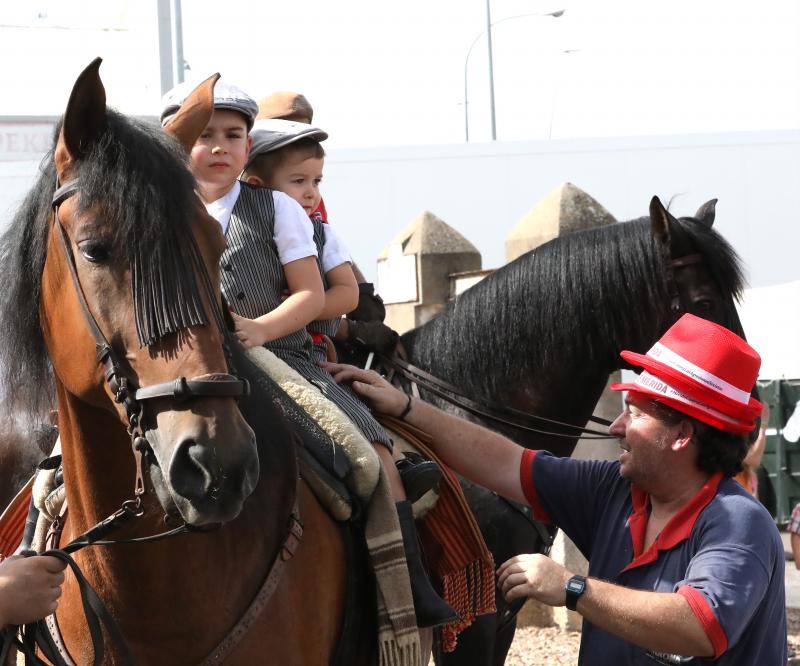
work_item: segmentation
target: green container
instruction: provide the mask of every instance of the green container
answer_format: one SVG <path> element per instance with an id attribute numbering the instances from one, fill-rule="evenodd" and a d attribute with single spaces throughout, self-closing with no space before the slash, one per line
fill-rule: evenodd
<path id="1" fill-rule="evenodd" d="M 763 470 L 759 477 L 759 497 L 772 514 L 778 525 L 785 525 L 789 521 L 793 507 L 800 502 L 800 442 L 792 443 L 785 440 L 782 435 L 783 427 L 794 411 L 796 403 L 800 400 L 800 379 L 759 381 L 758 385 L 761 401 L 769 404 L 770 412 L 765 450 L 762 462 Z"/>

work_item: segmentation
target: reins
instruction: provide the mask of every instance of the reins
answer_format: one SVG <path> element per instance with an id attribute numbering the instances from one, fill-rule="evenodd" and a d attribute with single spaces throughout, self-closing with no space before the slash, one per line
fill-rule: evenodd
<path id="1" fill-rule="evenodd" d="M 395 355 L 392 357 L 380 356 L 382 363 L 391 368 L 413 385 L 419 385 L 451 404 L 479 417 L 504 425 L 541 435 L 566 438 L 573 438 L 588 434 L 585 439 L 597 440 L 618 439 L 601 431 L 588 428 L 515 409 L 484 398 L 480 402 L 465 396 L 458 388 L 418 367 L 404 361 Z M 592 415 L 589 420 L 602 425 L 611 425 L 611 421 Z M 542 429 L 547 426 L 569 429 L 571 433 L 558 432 Z"/>

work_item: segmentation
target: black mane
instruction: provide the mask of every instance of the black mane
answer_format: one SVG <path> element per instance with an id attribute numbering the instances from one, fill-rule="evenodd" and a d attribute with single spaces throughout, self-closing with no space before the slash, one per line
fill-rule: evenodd
<path id="1" fill-rule="evenodd" d="M 106 128 L 92 148 L 75 165 L 80 187 L 77 197 L 79 209 L 98 211 L 115 226 L 115 255 L 131 264 L 139 341 L 146 345 L 186 326 L 205 323 L 205 315 L 194 278 L 199 255 L 190 230 L 190 214 L 196 205 L 194 180 L 187 167 L 186 157 L 178 143 L 159 128 L 108 110 Z M 7 409 L 33 416 L 54 404 L 52 371 L 44 345 L 39 318 L 42 278 L 52 217 L 52 196 L 57 184 L 53 150 L 43 159 L 39 177 L 0 240 L 0 386 Z M 62 126 L 60 122 L 53 139 L 54 148 Z"/>
<path id="2" fill-rule="evenodd" d="M 610 370 L 618 366 L 618 351 L 626 344 L 642 352 L 669 323 L 666 252 L 653 238 L 649 217 L 563 235 L 507 264 L 450 303 L 435 319 L 403 336 L 403 341 L 413 352 L 414 362 L 464 389 L 470 395 L 503 399 L 510 387 L 529 385 L 533 377 L 541 387 L 562 380 L 564 376 L 585 376 L 585 366 Z M 724 295 L 738 297 L 742 288 L 742 274 L 738 258 L 730 245 L 713 230 L 691 218 L 681 218 L 675 230 L 697 246 Z"/>

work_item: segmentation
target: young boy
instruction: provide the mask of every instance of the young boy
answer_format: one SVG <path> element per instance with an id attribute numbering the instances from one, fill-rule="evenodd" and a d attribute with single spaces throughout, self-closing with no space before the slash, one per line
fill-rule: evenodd
<path id="1" fill-rule="evenodd" d="M 228 247 L 221 260 L 222 290 L 233 313 L 237 337 L 246 347 L 260 345 L 310 350 L 310 341 L 305 333 L 305 325 L 317 317 L 324 302 L 322 285 L 316 263 L 316 247 L 303 209 L 292 199 L 281 192 L 264 190 L 240 183 L 238 179 L 250 153 L 251 141 L 248 134 L 253 124 L 257 110 L 256 102 L 240 89 L 220 78 L 214 88 L 214 114 L 190 153 L 190 165 L 208 212 L 220 223 L 228 241 Z M 186 81 L 168 92 L 163 99 L 162 125 L 166 125 L 195 86 Z M 270 252 L 258 252 L 252 241 L 258 235 L 264 236 L 263 240 Z M 283 291 L 289 291 L 288 297 L 282 298 Z"/>
<path id="2" fill-rule="evenodd" d="M 320 272 L 326 285 L 325 304 L 318 319 L 309 326 L 312 330 L 333 337 L 338 329 L 341 317 L 356 306 L 358 298 L 358 289 L 347 250 L 332 228 L 314 214 L 321 198 L 319 190 L 324 162 L 324 151 L 319 143 L 328 137 L 325 132 L 311 125 L 283 120 L 260 120 L 255 123 L 252 134 L 252 149 L 242 177 L 247 183 L 284 191 L 300 204 L 309 216 L 306 224 L 313 229 L 318 252 Z M 434 626 L 452 621 L 458 616 L 436 593 L 427 577 L 416 546 L 416 535 L 413 516 L 400 475 L 394 463 L 391 439 L 353 392 L 341 388 L 318 364 L 326 357 L 324 345 L 315 344 L 314 365 L 294 359 L 284 359 L 302 375 L 317 386 L 360 428 L 366 439 L 372 443 L 386 473 L 399 516 L 405 545 L 415 605 L 419 627 Z"/>
<path id="3" fill-rule="evenodd" d="M 352 269 L 358 282 L 359 292 L 358 306 L 341 320 L 335 339 L 342 342 L 359 343 L 369 348 L 389 355 L 394 350 L 398 337 L 397 333 L 382 323 L 385 317 L 385 309 L 382 299 L 375 293 L 373 284 L 367 281 L 356 264 L 352 262 Z M 298 93 L 280 90 L 261 99 L 258 104 L 259 109 L 256 121 L 267 120 L 286 120 L 311 125 L 313 118 L 313 109 L 306 97 Z M 320 196 L 319 204 L 311 216 L 319 216 L 322 222 L 328 223 L 328 216 L 324 201 Z"/>

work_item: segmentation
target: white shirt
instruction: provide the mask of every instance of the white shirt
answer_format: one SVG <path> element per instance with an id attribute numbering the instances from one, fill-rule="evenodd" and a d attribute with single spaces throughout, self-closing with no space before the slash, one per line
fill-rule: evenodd
<path id="1" fill-rule="evenodd" d="M 281 264 L 285 265 L 293 261 L 311 256 L 317 256 L 313 235 L 313 227 L 302 207 L 288 195 L 273 190 L 274 214 L 274 236 Z M 237 180 L 229 192 L 219 199 L 205 205 L 207 212 L 219 222 L 224 234 L 227 230 L 231 215 L 241 190 L 241 183 Z"/>
<path id="2" fill-rule="evenodd" d="M 324 224 L 325 236 L 325 240 L 322 253 L 322 262 L 323 272 L 327 273 L 331 270 L 345 263 L 351 263 L 351 259 L 349 251 L 339 236 L 329 224 Z"/>

